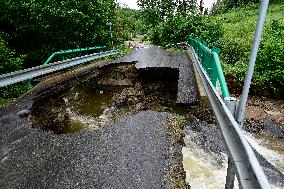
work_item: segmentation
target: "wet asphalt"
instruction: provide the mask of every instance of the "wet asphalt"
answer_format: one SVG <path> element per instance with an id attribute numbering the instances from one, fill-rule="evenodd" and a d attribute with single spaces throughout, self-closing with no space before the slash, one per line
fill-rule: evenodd
<path id="1" fill-rule="evenodd" d="M 1 145 L 0 188 L 164 188 L 166 183 L 165 179 L 165 175 L 170 162 L 170 155 L 168 154 L 170 146 L 167 133 L 167 127 L 163 124 L 171 115 L 167 113 L 163 113 L 147 111 L 143 111 L 133 116 L 126 117 L 116 124 L 94 132 L 82 132 L 78 134 L 55 135 L 50 132 L 45 132 L 39 131 L 25 124 L 20 128 L 9 128 L 10 132 L 6 130 L 6 136 L 1 138 Z M 3 119 L 1 119 L 1 128 L 3 125 Z M 9 121 L 8 117 L 5 121 Z"/>
<path id="2" fill-rule="evenodd" d="M 69 134 L 57 135 L 49 131 L 43 131 L 32 127 L 32 123 L 28 120 L 29 112 L 35 100 L 52 95 L 53 91 L 59 92 L 63 90 L 68 90 L 72 84 L 72 77 L 63 82 L 44 85 L 42 85 L 21 98 L 13 104 L 5 108 L 0 109 L 0 188 L 118 188 L 174 188 L 180 183 L 174 183 L 175 177 L 183 179 L 184 175 L 182 168 L 175 168 L 181 166 L 182 161 L 181 144 L 175 143 L 168 133 L 168 128 L 165 124 L 172 114 L 152 111 L 141 111 L 134 115 L 125 117 L 115 124 L 90 132 L 85 131 L 75 134 Z M 85 73 L 79 73 L 73 77 L 77 79 Z M 178 170 L 176 173 L 171 170 Z M 91 73 L 88 70 L 86 74 Z"/>
<path id="3" fill-rule="evenodd" d="M 84 132 L 73 134 L 56 135 L 51 132 L 43 131 L 33 128 L 27 117 L 35 99 L 42 95 L 33 93 L 23 97 L 9 107 L 0 109 L 0 188 L 101 188 L 168 188 L 168 172 L 172 165 L 181 163 L 181 145 L 172 145 L 165 122 L 174 115 L 169 113 L 150 111 L 141 111 L 134 115 L 125 117 L 115 124 L 90 132 Z M 194 104 L 197 100 L 193 71 L 192 66 L 188 61 L 186 54 L 172 55 L 157 47 L 136 50 L 131 54 L 113 62 L 113 63 L 126 62 L 137 62 L 136 67 L 140 69 L 146 69 L 150 67 L 166 67 L 179 68 L 180 72 L 179 87 L 177 102 L 187 104 Z M 208 124 L 206 120 L 198 119 L 194 116 L 189 118 L 190 121 L 186 123 L 185 132 L 197 132 L 196 142 L 204 151 L 219 154 L 224 153 L 226 149 L 223 143 L 220 131 L 215 124 Z M 279 183 L 279 186 L 284 186 L 284 176 L 269 165 L 265 166 L 266 161 L 262 159 L 261 163 L 264 167 L 267 175 L 272 183 Z M 47 94 L 53 85 L 43 87 L 42 93 Z"/>

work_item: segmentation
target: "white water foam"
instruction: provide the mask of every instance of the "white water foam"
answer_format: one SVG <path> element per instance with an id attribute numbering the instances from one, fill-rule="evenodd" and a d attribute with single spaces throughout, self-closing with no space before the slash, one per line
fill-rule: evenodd
<path id="1" fill-rule="evenodd" d="M 245 133 L 245 136 L 247 140 L 254 149 L 260 154 L 269 162 L 273 165 L 283 174 L 284 174 L 284 154 L 281 154 L 276 151 L 269 149 L 269 143 L 268 141 L 264 139 L 256 138 L 256 136 L 254 136 L 248 133 Z M 277 140 L 282 140 L 280 139 L 274 139 Z M 283 147 L 284 149 L 284 146 L 282 146 Z"/>
<path id="2" fill-rule="evenodd" d="M 206 152 L 202 149 L 196 144 L 196 133 L 192 132 L 188 132 L 184 139 L 186 146 L 182 148 L 183 158 L 183 166 L 186 173 L 186 182 L 190 185 L 192 189 L 222 189 L 225 187 L 227 170 L 227 160 L 228 158 L 226 154 L 218 155 L 211 153 Z M 283 173 L 284 165 L 284 155 L 273 150 L 268 148 L 269 141 L 267 138 L 263 139 L 259 139 L 249 133 L 245 133 L 246 138 L 255 150 L 259 153 L 267 160 L 276 167 Z M 237 178 L 235 178 L 234 188 L 239 188 Z M 280 189 L 282 188 L 272 185 L 271 188 L 274 189 Z"/>
<path id="3" fill-rule="evenodd" d="M 226 181 L 227 163 L 227 155 L 225 154 L 217 155 L 213 153 L 208 153 L 199 147 L 195 142 L 195 132 L 190 132 L 192 133 L 185 135 L 184 139 L 186 146 L 182 148 L 183 158 L 183 165 L 186 172 L 186 181 L 190 185 L 192 189 L 224 189 Z M 235 189 L 238 185 L 237 179 L 235 179 Z"/>
<path id="4" fill-rule="evenodd" d="M 182 148 L 183 158 L 183 165 L 186 172 L 186 181 L 190 185 L 192 189 L 224 189 L 226 181 L 227 165 L 227 154 L 218 155 L 211 153 L 207 153 L 196 144 L 196 138 L 195 140 L 196 133 L 192 132 L 188 132 L 184 139 L 186 146 Z M 245 133 L 247 139 L 250 144 L 262 155 L 271 163 L 282 171 L 280 167 L 284 165 L 284 156 L 273 150 L 268 148 L 263 144 L 267 144 L 263 140 L 255 138 L 255 137 L 247 133 Z M 234 188 L 239 188 L 237 178 L 235 178 Z M 280 189 L 282 188 L 272 185 L 272 189 Z"/>

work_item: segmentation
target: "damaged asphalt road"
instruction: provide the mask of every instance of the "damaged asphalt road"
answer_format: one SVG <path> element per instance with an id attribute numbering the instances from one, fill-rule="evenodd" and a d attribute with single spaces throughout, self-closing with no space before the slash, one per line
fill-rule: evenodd
<path id="1" fill-rule="evenodd" d="M 177 188 L 185 179 L 185 173 L 182 166 L 181 144 L 170 136 L 166 121 L 173 117 L 173 113 L 153 111 L 146 108 L 135 113 L 124 117 L 115 123 L 92 131 L 84 131 L 74 134 L 67 134 L 57 135 L 50 131 L 43 131 L 34 127 L 29 119 L 31 109 L 38 99 L 49 98 L 69 90 L 79 81 L 87 78 L 91 75 L 96 75 L 97 67 L 95 66 L 59 80 L 37 85 L 33 90 L 8 107 L 0 109 L 0 188 L 126 188 Z M 135 50 L 132 54 L 106 64 L 107 65 L 118 63 L 136 63 L 136 68 L 140 70 L 158 70 L 164 67 L 168 68 L 179 69 L 178 87 L 176 103 L 187 105 L 196 104 L 197 98 L 195 80 L 192 66 L 186 54 L 171 54 L 157 47 Z M 218 154 L 225 153 L 225 149 L 219 129 L 214 122 L 210 111 L 198 106 L 189 106 L 190 115 L 185 126 L 185 133 L 196 132 L 196 142 L 204 151 Z M 284 186 L 284 176 L 275 170 L 275 168 L 264 160 L 259 161 L 265 168 L 271 182 Z M 208 119 L 201 119 L 209 115 Z M 106 65 L 99 65 L 103 68 Z"/>
<path id="2" fill-rule="evenodd" d="M 13 104 L 0 110 L 0 188 L 123 188 L 176 188 L 185 181 L 185 173 L 182 167 L 182 163 L 181 144 L 170 136 L 166 123 L 174 114 L 146 110 L 138 112 L 131 116 L 124 117 L 117 122 L 113 124 L 94 131 L 84 131 L 74 134 L 67 134 L 57 135 L 50 131 L 44 131 L 34 127 L 29 119 L 31 109 L 35 101 L 42 99 L 51 97 L 55 94 L 63 93 L 73 87 L 77 80 L 88 78 L 88 75 L 95 75 L 96 71 L 96 67 L 92 67 L 79 73 L 69 75 L 55 81 L 51 79 L 47 82 L 40 83 L 33 90 Z M 192 99 L 197 99 L 194 95 Z"/>
<path id="3" fill-rule="evenodd" d="M 163 123 L 172 115 L 165 113 L 161 113 L 148 111 L 144 111 L 130 117 L 126 117 L 116 124 L 110 126 L 95 132 L 84 132 L 74 135 L 55 135 L 50 132 L 42 132 L 27 126 L 20 128 L 11 128 L 9 133 L 3 138 L 1 138 L 1 158 L 2 156 L 0 171 L 0 188 L 92 188 L 166 188 L 167 183 L 166 176 L 167 169 L 175 162 L 176 157 L 168 153 L 171 146 L 167 133 L 167 129 Z"/>
<path id="4" fill-rule="evenodd" d="M 152 48 L 139 49 L 135 50 L 132 54 L 121 58 L 117 60 L 111 61 L 114 63 L 125 62 L 123 63 L 130 62 L 136 62 L 136 69 L 163 68 L 174 68 L 179 69 L 179 76 L 178 87 L 179 89 L 177 95 L 177 103 L 182 104 L 196 104 L 197 100 L 196 85 L 195 77 L 193 69 L 193 65 L 191 64 L 187 54 L 186 53 L 174 54 L 167 52 L 161 48 L 157 47 L 150 47 Z"/>

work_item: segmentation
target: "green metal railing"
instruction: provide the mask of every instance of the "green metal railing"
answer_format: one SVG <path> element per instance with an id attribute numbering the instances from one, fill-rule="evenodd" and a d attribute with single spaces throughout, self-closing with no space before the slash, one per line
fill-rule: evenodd
<path id="1" fill-rule="evenodd" d="M 201 61 L 202 65 L 202 66 L 206 71 L 215 89 L 217 89 L 217 80 L 219 81 L 222 92 L 223 97 L 230 97 L 230 94 L 227 85 L 222 68 L 220 62 L 219 56 L 220 50 L 219 48 L 209 49 L 206 42 L 199 39 L 195 39 L 191 37 L 189 37 L 189 45 L 191 45 L 195 51 Z"/>
<path id="2" fill-rule="evenodd" d="M 65 54 L 76 53 L 81 52 L 95 50 L 104 49 L 107 47 L 105 46 L 95 46 L 95 47 L 79 48 L 75 49 L 63 50 L 53 53 L 47 60 L 44 64 L 46 64 L 50 63 L 51 60 L 56 56 Z M 64 60 L 64 57 L 63 58 Z"/>

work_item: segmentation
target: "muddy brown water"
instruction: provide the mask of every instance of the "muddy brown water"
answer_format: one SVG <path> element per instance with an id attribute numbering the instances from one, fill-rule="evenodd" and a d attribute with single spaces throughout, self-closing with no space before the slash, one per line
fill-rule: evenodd
<path id="1" fill-rule="evenodd" d="M 186 114 L 186 108 L 176 103 L 178 86 L 179 73 L 178 69 L 166 68 L 136 69 L 134 64 L 129 63 L 123 64 L 114 64 L 102 67 L 96 71 L 97 76 L 85 81 L 79 83 L 75 83 L 71 89 L 61 94 L 55 94 L 50 97 L 41 99 L 34 103 L 31 113 L 30 118 L 34 126 L 43 130 L 50 130 L 57 134 L 76 133 L 85 130 L 93 130 L 116 122 L 124 116 L 133 114 L 141 110 L 151 110 L 181 114 Z"/>

